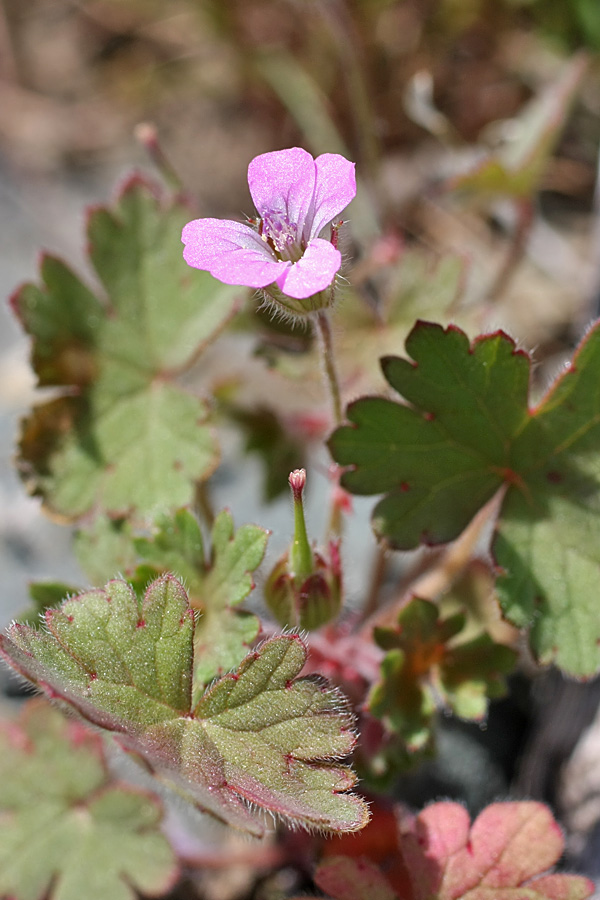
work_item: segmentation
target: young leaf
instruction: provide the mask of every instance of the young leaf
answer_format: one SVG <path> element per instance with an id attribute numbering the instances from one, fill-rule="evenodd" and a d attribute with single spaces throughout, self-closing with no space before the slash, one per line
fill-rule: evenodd
<path id="1" fill-rule="evenodd" d="M 150 794 L 115 781 L 107 770 L 101 738 L 78 723 L 70 722 L 41 699 L 26 703 L 17 722 L 0 722 L 0 894 L 19 900 L 82 900 L 135 900 L 139 892 L 151 896 L 162 895 L 171 888 L 178 875 L 176 859 L 168 843 L 158 829 L 162 814 L 159 800 Z"/>
<path id="2" fill-rule="evenodd" d="M 206 560 L 201 532 L 197 521 L 188 509 L 180 509 L 172 518 L 165 516 L 158 520 L 156 533 L 149 539 L 135 539 L 135 547 L 147 566 L 153 567 L 154 575 L 169 571 L 174 572 L 186 582 L 191 606 L 200 612 L 195 631 L 195 677 L 196 693 L 215 677 L 239 665 L 258 634 L 260 625 L 258 618 L 253 614 L 237 608 L 254 587 L 252 575 L 264 558 L 268 536 L 264 529 L 252 524 L 241 526 L 235 533 L 232 515 L 225 509 L 216 517 L 211 534 L 211 558 Z M 148 581 L 148 567 L 138 571 L 137 581 Z"/>
<path id="3" fill-rule="evenodd" d="M 204 401 L 181 388 L 174 379 L 216 335 L 234 311 L 240 289 L 222 285 L 206 273 L 190 273 L 181 256 L 180 227 L 190 215 L 180 203 L 163 209 L 151 187 L 139 177 L 127 182 L 113 209 L 99 208 L 92 212 L 88 221 L 89 259 L 106 295 L 95 295 L 60 261 L 46 255 L 41 266 L 42 285 L 26 284 L 13 296 L 14 311 L 33 340 L 32 360 L 40 385 L 61 388 L 59 396 L 35 408 L 25 422 L 21 436 L 19 468 L 31 491 L 42 497 L 48 509 L 74 520 L 95 507 L 117 516 L 136 509 L 142 516 L 157 508 L 170 508 L 192 501 L 195 481 L 206 478 L 217 464 L 218 450 L 208 423 L 208 407 Z"/>
<path id="4" fill-rule="evenodd" d="M 468 812 L 457 803 L 441 802 L 429 806 L 416 817 L 404 820 L 400 845 L 403 860 L 412 882 L 412 900 L 548 900 L 583 900 L 593 894 L 594 884 L 584 877 L 571 875 L 542 875 L 557 863 L 565 845 L 561 832 L 547 807 L 535 802 L 516 802 L 494 803 L 483 810 L 470 828 Z"/>
<path id="5" fill-rule="evenodd" d="M 487 698 L 501 696 L 505 691 L 503 675 L 511 671 L 517 656 L 510 648 L 495 644 L 485 632 L 465 643 L 458 643 L 457 638 L 465 624 L 465 617 L 460 613 L 441 620 L 436 604 L 415 597 L 400 611 L 397 628 L 376 628 L 375 639 L 382 648 L 388 651 L 382 663 L 382 679 L 371 691 L 368 704 L 373 715 L 383 719 L 389 730 L 399 733 L 411 751 L 422 749 L 430 741 L 431 721 L 436 710 L 442 703 L 464 719 L 483 719 L 487 708 Z"/>
<path id="6" fill-rule="evenodd" d="M 216 517 L 211 535 L 212 551 L 207 555 L 198 521 L 188 509 L 182 508 L 169 515 L 161 515 L 155 520 L 150 537 L 134 537 L 128 522 L 97 517 L 91 528 L 79 532 L 77 542 L 79 560 L 91 579 L 101 583 L 115 571 L 124 572 L 138 593 L 142 593 L 149 582 L 164 573 L 173 572 L 185 583 L 192 608 L 199 611 L 195 633 L 196 661 L 196 689 L 201 691 L 208 682 L 239 664 L 258 635 L 260 623 L 255 615 L 238 607 L 254 587 L 252 574 L 262 561 L 269 533 L 257 525 L 247 524 L 235 531 L 231 514 L 225 510 Z"/>
<path id="7" fill-rule="evenodd" d="M 47 612 L 45 632 L 15 623 L 0 640 L 0 653 L 14 668 L 48 694 L 67 703 L 92 723 L 115 734 L 125 747 L 141 756 L 200 808 L 226 822 L 260 836 L 265 826 L 248 810 L 250 804 L 307 827 L 333 832 L 359 830 L 369 817 L 364 801 L 349 792 L 356 781 L 351 769 L 336 762 L 350 753 L 355 741 L 353 718 L 343 697 L 316 678 L 297 678 L 306 660 L 306 646 L 297 634 L 268 639 L 259 650 L 250 653 L 236 670 L 213 683 L 196 704 L 192 704 L 194 616 L 183 587 L 173 576 L 164 576 L 151 584 L 141 602 L 124 581 L 111 581 L 104 590 L 90 591 Z"/>
<path id="8" fill-rule="evenodd" d="M 252 574 L 262 562 L 269 534 L 258 526 L 249 524 L 242 526 L 234 533 L 233 519 L 228 511 L 222 511 L 215 520 L 211 534 L 212 548 L 211 563 L 197 598 L 191 597 L 192 606 L 200 608 L 202 613 L 197 624 L 195 636 L 195 669 L 194 676 L 196 689 L 200 690 L 217 675 L 237 666 L 258 634 L 260 624 L 256 615 L 236 607 L 248 596 L 254 585 Z"/>
<path id="9" fill-rule="evenodd" d="M 330 439 L 331 455 L 342 465 L 353 467 L 342 476 L 343 487 L 360 494 L 387 492 L 374 511 L 373 524 L 376 532 L 393 546 L 408 551 L 423 542 L 433 544 L 454 540 L 481 507 L 504 485 L 505 493 L 493 549 L 501 575 L 498 586 L 501 604 L 508 619 L 520 627 L 530 625 L 531 646 L 543 664 L 553 661 L 571 674 L 583 676 L 594 673 L 600 664 L 600 626 L 594 603 L 600 589 L 600 500 L 597 477 L 600 428 L 600 324 L 590 330 L 577 351 L 572 363 L 536 408 L 528 409 L 530 359 L 502 332 L 479 337 L 471 346 L 463 331 L 419 321 L 407 339 L 406 348 L 413 361 L 388 356 L 382 362 L 385 378 L 411 405 L 402 405 L 384 398 L 361 398 L 347 408 L 350 425 L 339 428 Z"/>

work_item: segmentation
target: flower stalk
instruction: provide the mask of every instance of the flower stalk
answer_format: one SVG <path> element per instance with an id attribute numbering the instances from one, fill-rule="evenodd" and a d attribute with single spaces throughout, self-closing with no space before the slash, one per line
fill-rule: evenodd
<path id="1" fill-rule="evenodd" d="M 326 310 L 320 310 L 314 320 L 319 343 L 320 354 L 331 403 L 335 426 L 342 424 L 343 418 L 341 391 L 338 377 L 333 345 L 333 339 L 330 321 Z"/>

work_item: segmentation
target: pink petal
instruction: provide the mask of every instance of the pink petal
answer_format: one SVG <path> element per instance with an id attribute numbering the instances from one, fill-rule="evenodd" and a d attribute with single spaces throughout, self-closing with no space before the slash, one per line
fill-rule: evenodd
<path id="1" fill-rule="evenodd" d="M 310 233 L 304 232 L 308 240 L 319 235 L 323 227 L 339 215 L 356 195 L 355 164 L 347 160 L 339 154 L 324 154 L 315 159 L 316 173 L 316 179 L 314 195 L 314 203 L 311 212 Z"/>
<path id="2" fill-rule="evenodd" d="M 316 237 L 309 244 L 301 259 L 280 275 L 277 279 L 277 283 L 282 292 L 291 297 L 299 299 L 307 298 L 328 287 L 332 282 L 341 265 L 342 260 L 340 252 L 328 241 Z"/>
<path id="3" fill-rule="evenodd" d="M 293 148 L 285 150 L 270 152 L 258 156 L 250 162 L 248 169 L 248 184 L 256 209 L 260 216 L 273 211 L 287 214 L 289 222 L 299 224 L 301 233 L 313 200 L 316 172 L 314 159 L 308 152 L 300 148 Z"/>
<path id="4" fill-rule="evenodd" d="M 184 259 L 190 266 L 207 271 L 225 284 L 240 285 L 256 288 L 261 288 L 273 283 L 289 267 L 291 263 L 277 261 L 267 245 L 256 232 L 246 225 L 232 221 L 207 218 L 192 221 L 185 226 L 182 233 L 182 240 L 186 246 L 183 253 Z"/>

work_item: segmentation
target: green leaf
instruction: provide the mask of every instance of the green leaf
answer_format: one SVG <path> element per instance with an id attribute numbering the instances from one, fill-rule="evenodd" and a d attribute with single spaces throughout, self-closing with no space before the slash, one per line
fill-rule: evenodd
<path id="1" fill-rule="evenodd" d="M 344 699 L 318 678 L 296 678 L 306 661 L 306 647 L 298 634 L 272 638 L 246 657 L 237 670 L 215 681 L 197 703 L 192 703 L 194 616 L 183 587 L 173 576 L 164 576 L 151 584 L 140 602 L 129 585 L 121 580 L 66 601 L 61 608 L 47 611 L 45 632 L 15 623 L 0 640 L 0 654 L 23 675 L 53 697 L 66 702 L 92 723 L 117 735 L 121 744 L 140 756 L 200 808 L 226 822 L 260 836 L 265 826 L 249 811 L 249 804 L 306 827 L 336 832 L 359 830 L 369 818 L 365 803 L 349 792 L 356 781 L 351 769 L 336 762 L 349 754 L 355 743 L 353 718 Z"/>
<path id="2" fill-rule="evenodd" d="M 211 534 L 211 558 L 206 560 L 202 536 L 197 520 L 187 509 L 180 509 L 172 518 L 165 516 L 158 519 L 153 537 L 135 539 L 135 547 L 147 566 L 137 570 L 136 580 L 138 584 L 161 572 L 174 572 L 186 583 L 192 607 L 200 612 L 195 633 L 195 697 L 215 677 L 239 665 L 258 634 L 260 626 L 258 618 L 253 614 L 237 608 L 254 587 L 252 575 L 264 558 L 268 536 L 264 529 L 250 524 L 242 526 L 235 532 L 231 514 L 225 510 L 216 517 Z"/>
<path id="3" fill-rule="evenodd" d="M 172 572 L 186 584 L 191 605 L 198 614 L 195 635 L 196 658 L 195 695 L 215 677 L 237 666 L 245 656 L 258 634 L 260 626 L 257 616 L 238 607 L 254 587 L 252 574 L 262 562 L 269 534 L 259 526 L 247 524 L 234 531 L 233 519 L 228 511 L 222 511 L 215 520 L 212 532 L 210 554 L 206 552 L 199 523 L 189 509 L 182 508 L 169 515 L 161 515 L 154 522 L 149 536 L 136 537 L 126 521 L 97 517 L 91 528 L 79 532 L 77 539 L 78 558 L 92 580 L 102 581 L 117 571 L 124 572 L 138 593 L 142 593 L 149 582 L 161 574 Z"/>
<path id="4" fill-rule="evenodd" d="M 129 575 L 134 571 L 138 558 L 134 544 L 131 523 L 126 519 L 120 518 L 114 519 L 101 514 L 75 532 L 74 548 L 77 561 L 87 576 L 91 584 L 105 583 L 117 572 Z"/>
<path id="5" fill-rule="evenodd" d="M 192 605 L 201 609 L 202 613 L 197 625 L 195 636 L 195 646 L 196 660 L 194 678 L 196 692 L 215 677 L 238 665 L 257 636 L 260 626 L 258 618 L 253 614 L 237 608 L 255 586 L 251 575 L 263 561 L 269 534 L 258 526 L 249 524 L 242 526 L 234 533 L 233 519 L 228 511 L 222 511 L 215 520 L 211 535 L 212 547 L 211 565 L 197 597 L 192 600 Z"/>
<path id="6" fill-rule="evenodd" d="M 146 792 L 119 783 L 108 773 L 101 738 L 79 724 L 67 720 L 40 699 L 26 703 L 17 722 L 0 722 L 0 894 L 20 900 L 39 900 L 42 896 L 52 900 L 135 900 L 139 892 L 153 896 L 162 895 L 171 888 L 178 875 L 176 857 L 158 828 L 163 813 L 158 799 Z"/>
<path id="7" fill-rule="evenodd" d="M 486 715 L 488 698 L 502 696 L 506 689 L 504 678 L 514 667 L 517 653 L 507 647 L 495 643 L 485 632 L 466 642 L 460 642 L 460 635 L 465 625 L 465 616 L 459 613 L 447 618 L 441 618 L 436 604 L 415 597 L 401 610 L 396 628 L 375 628 L 375 641 L 387 652 L 381 664 L 382 680 L 372 688 L 368 702 L 371 713 L 384 721 L 388 729 L 399 734 L 411 752 L 422 750 L 431 740 L 432 719 L 437 709 L 445 707 L 464 719 L 480 720 Z"/>
<path id="8" fill-rule="evenodd" d="M 598 488 L 600 421 L 600 324 L 589 331 L 569 367 L 535 410 L 527 408 L 531 360 L 502 332 L 479 337 L 471 346 L 463 331 L 420 322 L 405 341 L 412 361 L 391 357 L 382 360 L 386 379 L 411 405 L 402 405 L 384 398 L 362 398 L 347 408 L 350 425 L 339 428 L 330 439 L 331 455 L 342 465 L 353 467 L 342 476 L 343 486 L 360 494 L 387 492 L 374 510 L 374 530 L 394 547 L 409 550 L 424 542 L 434 544 L 455 540 L 479 509 L 502 487 L 506 490 L 492 550 L 501 573 L 497 589 L 506 616 L 517 626 L 531 626 L 530 637 L 533 650 L 542 663 L 554 662 L 571 674 L 582 676 L 594 673 L 600 664 L 600 627 L 594 604 L 600 589 L 600 506 Z"/>
<path id="9" fill-rule="evenodd" d="M 13 297 L 14 310 L 33 340 L 32 360 L 40 385 L 60 388 L 59 397 L 34 408 L 25 423 L 21 435 L 19 468 L 31 492 L 41 496 L 49 510 L 74 520 L 97 508 L 117 517 L 135 511 L 144 516 L 159 508 L 172 508 L 192 501 L 195 482 L 209 476 L 218 462 L 218 449 L 208 421 L 210 412 L 205 401 L 181 388 L 174 376 L 187 368 L 233 314 L 241 289 L 222 285 L 206 273 L 191 272 L 181 257 L 180 230 L 190 212 L 177 201 L 164 208 L 151 187 L 138 177 L 127 182 L 113 209 L 99 208 L 91 213 L 88 224 L 89 258 L 105 296 L 95 294 L 59 260 L 46 256 L 41 263 L 41 286 L 26 284 Z"/>

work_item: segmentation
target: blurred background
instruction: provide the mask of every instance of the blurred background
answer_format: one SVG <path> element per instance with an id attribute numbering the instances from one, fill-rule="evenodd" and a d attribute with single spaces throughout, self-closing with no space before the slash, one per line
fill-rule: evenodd
<path id="1" fill-rule="evenodd" d="M 85 269 L 84 206 L 108 200 L 131 168 L 174 170 L 201 214 L 239 218 L 252 211 L 246 180 L 247 163 L 260 152 L 299 145 L 314 153 L 339 152 L 356 162 L 361 194 L 352 211 L 350 247 L 355 284 L 365 303 L 377 305 L 385 288 L 378 268 L 401 267 L 408 255 L 426 268 L 457 260 L 461 294 L 480 310 L 479 327 L 503 327 L 534 352 L 540 389 L 558 369 L 598 310 L 600 291 L 600 223 L 596 188 L 600 131 L 600 3 L 596 0 L 25 0 L 0 0 L 0 291 L 7 299 L 18 284 L 36 277 L 37 259 L 42 247 Z M 0 614 L 3 626 L 27 604 L 27 580 L 42 577 L 77 581 L 69 530 L 44 519 L 36 501 L 27 498 L 11 464 L 18 419 L 34 398 L 27 343 L 5 302 L 0 307 L 0 562 L 3 578 Z M 565 790 L 553 779 L 566 760 L 593 719 L 598 699 L 597 685 L 574 685 L 549 675 L 534 698 L 529 753 L 521 767 L 522 792 L 554 801 L 561 790 L 563 816 L 569 820 L 574 858 L 592 874 L 600 875 L 594 824 L 600 817 L 599 740 L 589 745 Z M 412 317 L 427 316 L 435 299 L 418 287 L 409 305 Z"/>

